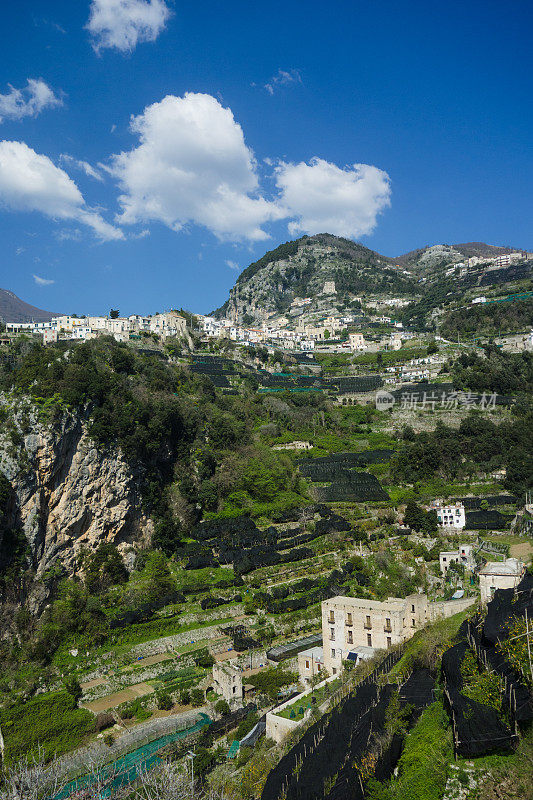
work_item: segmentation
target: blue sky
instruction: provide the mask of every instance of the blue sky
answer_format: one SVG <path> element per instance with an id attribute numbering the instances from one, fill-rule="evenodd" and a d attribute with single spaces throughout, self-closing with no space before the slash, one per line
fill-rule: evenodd
<path id="1" fill-rule="evenodd" d="M 147 0 L 25 0 L 2 7 L 0 86 L 0 285 L 36 305 L 53 311 L 99 313 L 118 306 L 122 313 L 152 312 L 181 306 L 205 313 L 223 302 L 240 269 L 278 244 L 304 232 L 328 231 L 353 238 L 389 256 L 429 244 L 478 240 L 533 249 L 531 190 L 533 184 L 531 2 L 512 2 L 340 2 L 202 2 Z"/>

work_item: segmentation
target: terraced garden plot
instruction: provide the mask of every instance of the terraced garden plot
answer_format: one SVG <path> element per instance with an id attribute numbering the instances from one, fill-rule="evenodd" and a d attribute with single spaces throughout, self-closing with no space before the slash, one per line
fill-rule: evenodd
<path id="1" fill-rule="evenodd" d="M 126 702 L 130 702 L 138 698 L 155 693 L 154 687 L 144 681 L 143 683 L 135 684 L 127 688 L 104 697 L 90 702 L 82 706 L 95 714 L 112 709 Z"/>

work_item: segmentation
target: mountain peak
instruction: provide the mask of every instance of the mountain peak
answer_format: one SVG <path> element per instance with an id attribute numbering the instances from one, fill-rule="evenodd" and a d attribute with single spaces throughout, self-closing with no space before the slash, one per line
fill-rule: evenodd
<path id="1" fill-rule="evenodd" d="M 21 323 L 34 321 L 37 322 L 45 322 L 50 321 L 58 313 L 45 311 L 29 304 L 23 301 L 10 290 L 0 289 L 0 320 L 4 322 L 10 322 Z"/>

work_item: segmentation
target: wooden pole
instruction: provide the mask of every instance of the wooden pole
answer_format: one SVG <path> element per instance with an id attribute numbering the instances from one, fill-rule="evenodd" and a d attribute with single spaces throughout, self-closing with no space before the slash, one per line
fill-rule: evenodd
<path id="1" fill-rule="evenodd" d="M 529 633 L 529 629 L 528 612 L 527 608 L 525 609 L 526 631 L 527 643 L 530 674 L 532 681 L 533 679 L 533 671 L 531 653 Z"/>

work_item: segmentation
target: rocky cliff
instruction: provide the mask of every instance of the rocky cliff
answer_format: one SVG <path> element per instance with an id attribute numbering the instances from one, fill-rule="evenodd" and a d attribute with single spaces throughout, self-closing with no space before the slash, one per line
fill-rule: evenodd
<path id="1" fill-rule="evenodd" d="M 54 422 L 50 422 L 27 400 L 16 400 L 5 396 L 0 398 L 0 407 L 3 419 L 0 435 L 0 471 L 11 484 L 11 496 L 8 501 L 7 523 L 24 536 L 28 546 L 28 556 L 37 579 L 42 578 L 51 568 L 72 575 L 78 570 L 77 557 L 83 547 L 93 548 L 101 542 L 114 542 L 124 554 L 135 544 L 150 540 L 152 522 L 142 513 L 139 490 L 141 474 L 135 474 L 117 450 L 104 451 L 96 447 L 87 434 L 88 416 L 64 411 Z M 10 553 L 6 551 L 6 542 L 0 541 L 0 550 L 4 563 L 9 560 Z"/>
<path id="2" fill-rule="evenodd" d="M 392 260 L 352 241 L 327 234 L 317 234 L 286 243 L 271 251 L 245 269 L 230 292 L 229 300 L 214 313 L 220 317 L 226 316 L 238 323 L 265 321 L 272 313 L 286 313 L 295 298 L 312 297 L 317 311 L 328 309 L 333 305 L 350 302 L 351 296 L 367 292 L 378 292 L 400 294 L 413 294 L 417 285 L 392 264 Z M 335 295 L 328 293 L 326 284 L 335 283 Z"/>
<path id="3" fill-rule="evenodd" d="M 226 317 L 239 324 L 261 323 L 273 316 L 282 314 L 297 317 L 301 311 L 296 304 L 290 306 L 296 298 L 311 298 L 311 305 L 306 305 L 306 311 L 328 314 L 337 310 L 349 310 L 355 298 L 367 295 L 409 296 L 413 298 L 424 294 L 425 288 L 418 280 L 425 277 L 433 282 L 445 278 L 446 268 L 471 256 L 489 258 L 511 252 L 511 248 L 494 246 L 479 242 L 454 245 L 435 245 L 412 251 L 404 255 L 392 258 L 382 255 L 355 242 L 328 234 L 317 234 L 284 243 L 247 267 L 239 276 L 225 304 L 213 313 L 220 318 Z M 515 280 L 516 275 L 498 276 L 487 273 L 483 278 L 483 286 Z"/>

